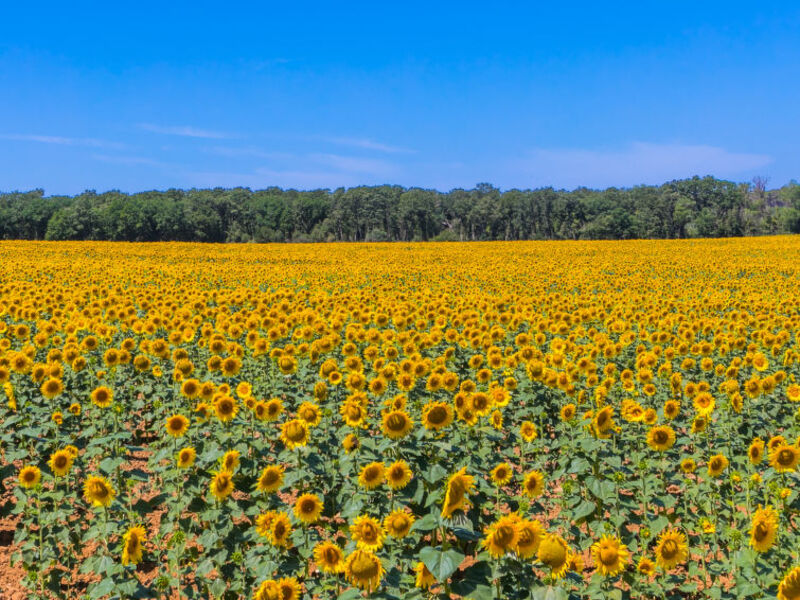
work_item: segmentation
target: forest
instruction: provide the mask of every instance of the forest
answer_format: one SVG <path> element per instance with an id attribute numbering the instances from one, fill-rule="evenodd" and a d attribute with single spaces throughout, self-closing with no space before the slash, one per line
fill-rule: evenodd
<path id="1" fill-rule="evenodd" d="M 778 189 L 767 189 L 767 181 L 761 177 L 744 184 L 708 177 L 693 177 L 660 185 L 623 188 L 559 190 L 551 188 L 502 190 L 483 182 L 470 189 L 454 189 L 448 192 L 388 185 L 302 191 L 273 187 L 254 191 L 247 188 L 151 191 L 136 193 L 86 191 L 74 196 L 46 196 L 43 190 L 0 193 L 0 239 L 223 242 L 448 241 L 498 240 L 678 238 L 747 236 L 800 232 L 800 184 L 794 181 Z"/>

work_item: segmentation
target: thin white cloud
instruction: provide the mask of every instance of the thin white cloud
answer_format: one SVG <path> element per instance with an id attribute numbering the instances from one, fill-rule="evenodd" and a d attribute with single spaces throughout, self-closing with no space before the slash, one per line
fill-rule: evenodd
<path id="1" fill-rule="evenodd" d="M 530 186 L 550 185 L 569 188 L 581 186 L 600 187 L 646 184 L 659 184 L 672 179 L 690 177 L 696 175 L 714 175 L 720 177 L 734 177 L 763 167 L 773 162 L 773 158 L 765 154 L 733 152 L 717 146 L 680 144 L 663 144 L 636 142 L 620 150 L 555 149 L 534 149 L 526 158 L 509 161 L 508 167 L 510 179 L 521 180 L 517 185 Z"/>
<path id="2" fill-rule="evenodd" d="M 24 141 L 48 144 L 70 146 L 80 146 L 100 148 L 124 148 L 125 144 L 92 138 L 77 138 L 49 135 L 27 134 L 0 134 L 0 139 L 16 141 Z"/>
<path id="3" fill-rule="evenodd" d="M 229 133 L 202 129 L 191 126 L 164 126 L 148 123 L 142 123 L 138 124 L 139 128 L 149 132 L 167 135 L 172 135 L 184 137 L 211 139 L 229 139 L 238 137 Z"/>
<path id="4" fill-rule="evenodd" d="M 379 151 L 387 153 L 413 153 L 415 150 L 387 144 L 367 138 L 339 137 L 321 137 L 317 139 L 330 143 L 346 146 Z"/>

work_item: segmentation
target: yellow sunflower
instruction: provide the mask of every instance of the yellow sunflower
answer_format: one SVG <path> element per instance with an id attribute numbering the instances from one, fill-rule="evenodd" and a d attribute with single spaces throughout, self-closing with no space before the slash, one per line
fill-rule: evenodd
<path id="1" fill-rule="evenodd" d="M 433 575 L 428 569 L 424 563 L 420 561 L 414 566 L 415 576 L 415 587 L 425 589 L 429 588 L 436 583 L 435 577 Z"/>
<path id="2" fill-rule="evenodd" d="M 750 534 L 750 545 L 758 552 L 767 552 L 774 544 L 777 536 L 778 528 L 778 515 L 772 506 L 767 506 L 763 509 L 759 504 L 759 508 L 754 512 L 751 523 Z"/>
<path id="3" fill-rule="evenodd" d="M 281 428 L 280 438 L 286 447 L 291 450 L 300 447 L 306 446 L 309 440 L 309 431 L 307 423 L 300 419 L 293 419 L 284 423 Z"/>
<path id="4" fill-rule="evenodd" d="M 177 414 L 167 418 L 165 427 L 168 434 L 171 436 L 176 438 L 184 435 L 188 429 L 189 425 L 189 421 L 184 415 Z"/>
<path id="5" fill-rule="evenodd" d="M 728 466 L 729 462 L 725 456 L 721 454 L 718 454 L 711 457 L 708 462 L 708 474 L 715 477 L 720 475 Z"/>
<path id="6" fill-rule="evenodd" d="M 800 600 L 800 567 L 795 567 L 787 573 L 779 583 L 777 596 L 778 600 Z"/>
<path id="7" fill-rule="evenodd" d="M 233 477 L 232 473 L 223 470 L 213 474 L 210 486 L 210 491 L 217 501 L 222 501 L 233 492 L 234 488 Z"/>
<path id="8" fill-rule="evenodd" d="M 522 490 L 523 494 L 529 498 L 533 499 L 538 497 L 544 492 L 544 476 L 539 470 L 533 470 L 524 475 Z"/>
<path id="9" fill-rule="evenodd" d="M 670 426 L 664 425 L 651 427 L 647 434 L 647 444 L 654 450 L 660 452 L 664 452 L 674 445 L 676 438 L 675 432 Z"/>
<path id="10" fill-rule="evenodd" d="M 385 571 L 379 558 L 371 552 L 360 549 L 357 549 L 346 558 L 344 570 L 345 576 L 349 583 L 370 592 L 378 587 Z"/>
<path id="11" fill-rule="evenodd" d="M 48 462 L 49 465 L 54 476 L 59 477 L 65 476 L 70 471 L 74 458 L 72 453 L 65 449 L 56 451 L 52 454 Z"/>
<path id="12" fill-rule="evenodd" d="M 525 559 L 533 557 L 537 552 L 540 544 L 545 534 L 544 526 L 538 520 L 518 519 L 517 526 L 518 537 L 515 551 L 520 558 Z"/>
<path id="13" fill-rule="evenodd" d="M 385 533 L 380 523 L 375 519 L 367 515 L 358 516 L 350 527 L 350 532 L 359 549 L 373 551 L 380 549 L 384 543 Z"/>
<path id="14" fill-rule="evenodd" d="M 225 471 L 231 474 L 235 472 L 238 467 L 240 463 L 240 453 L 236 450 L 229 450 L 221 457 L 220 462 L 221 470 Z"/>
<path id="15" fill-rule="evenodd" d="M 655 574 L 656 568 L 656 564 L 650 559 L 646 557 L 641 557 L 637 565 L 637 572 L 647 577 L 651 577 Z"/>
<path id="16" fill-rule="evenodd" d="M 281 465 L 269 465 L 263 469 L 256 484 L 256 488 L 259 492 L 266 493 L 273 493 L 279 490 L 283 484 L 284 476 L 284 467 Z"/>
<path id="17" fill-rule="evenodd" d="M 442 518 L 448 518 L 456 511 L 465 507 L 467 503 L 467 497 L 472 491 L 474 484 L 474 477 L 466 474 L 466 467 L 462 467 L 461 469 L 450 477 L 447 483 L 444 501 L 441 514 Z"/>
<path id="18" fill-rule="evenodd" d="M 688 549 L 687 540 L 685 534 L 679 530 L 671 528 L 666 530 L 660 535 L 655 550 L 656 562 L 664 571 L 669 570 L 682 563 L 688 558 Z"/>
<path id="19" fill-rule="evenodd" d="M 493 558 L 499 558 L 512 551 L 516 548 L 519 538 L 518 523 L 519 519 L 515 516 L 507 515 L 502 517 L 487 527 L 484 531 L 484 537 L 481 543 L 482 547 L 486 549 Z"/>
<path id="20" fill-rule="evenodd" d="M 769 463 L 778 473 L 790 472 L 795 471 L 800 460 L 800 449 L 796 446 L 784 443 L 776 446 L 769 454 Z"/>
<path id="21" fill-rule="evenodd" d="M 330 541 L 326 541 L 317 543 L 314 549 L 313 554 L 316 565 L 323 573 L 332 574 L 341 573 L 344 569 L 344 555 L 342 549 L 336 544 Z"/>
<path id="22" fill-rule="evenodd" d="M 238 406 L 235 399 L 231 396 L 226 394 L 220 394 L 214 401 L 214 412 L 219 420 L 224 423 L 228 423 L 234 419 L 238 411 Z"/>
<path id="23" fill-rule="evenodd" d="M 18 479 L 21 486 L 27 489 L 30 489 L 36 486 L 41 480 L 41 472 L 38 467 L 29 465 L 24 467 L 20 470 Z"/>
<path id="24" fill-rule="evenodd" d="M 143 545 L 146 540 L 146 531 L 144 527 L 140 526 L 134 526 L 129 528 L 123 536 L 122 565 L 137 564 L 141 561 L 143 552 Z"/>
<path id="25" fill-rule="evenodd" d="M 385 436 L 394 440 L 400 439 L 406 436 L 413 429 L 413 422 L 408 413 L 402 410 L 395 410 L 384 413 L 382 431 Z"/>
<path id="26" fill-rule="evenodd" d="M 287 514 L 281 512 L 274 515 L 270 524 L 269 541 L 273 546 L 287 548 L 291 547 L 291 542 L 290 538 L 292 531 L 292 526 Z"/>
<path id="27" fill-rule="evenodd" d="M 508 463 L 503 462 L 497 465 L 490 473 L 492 483 L 498 487 L 505 485 L 510 482 L 513 476 L 513 470 Z"/>
<path id="28" fill-rule="evenodd" d="M 306 525 L 310 525 L 318 520 L 323 508 L 323 503 L 317 495 L 312 493 L 307 493 L 298 497 L 294 506 L 294 513 L 297 519 Z"/>
<path id="29" fill-rule="evenodd" d="M 362 468 L 358 478 L 358 482 L 360 486 L 368 490 L 374 489 L 382 484 L 385 478 L 385 467 L 383 463 L 377 462 L 372 462 Z"/>
<path id="30" fill-rule="evenodd" d="M 398 460 L 390 465 L 386 470 L 385 477 L 388 487 L 393 490 L 403 489 L 409 483 L 413 476 L 413 474 L 407 463 L 403 460 Z"/>
<path id="31" fill-rule="evenodd" d="M 452 406 L 443 402 L 430 402 L 423 407 L 422 414 L 422 423 L 425 428 L 429 430 L 439 430 L 451 424 L 454 417 L 454 412 Z"/>
<path id="32" fill-rule="evenodd" d="M 196 458 L 196 450 L 192 447 L 187 447 L 182 449 L 177 453 L 176 462 L 177 466 L 184 469 L 192 466 Z"/>
<path id="33" fill-rule="evenodd" d="M 765 442 L 759 438 L 755 438 L 751 443 L 748 449 L 748 457 L 751 463 L 755 465 L 759 464 L 763 461 L 765 446 Z"/>
<path id="34" fill-rule="evenodd" d="M 106 478 L 98 476 L 92 476 L 87 479 L 84 484 L 84 498 L 94 506 L 99 507 L 108 507 L 111 503 L 116 494 L 111 484 Z"/>
<path id="35" fill-rule="evenodd" d="M 559 579 L 565 575 L 568 569 L 570 552 L 566 542 L 562 537 L 557 534 L 548 534 L 541 540 L 537 553 L 537 559 L 550 568 L 551 574 L 555 579 Z"/>
<path id="36" fill-rule="evenodd" d="M 301 596 L 302 592 L 300 584 L 295 577 L 284 577 L 277 581 L 278 586 L 279 600 L 299 600 Z"/>
<path id="37" fill-rule="evenodd" d="M 92 391 L 90 397 L 92 402 L 99 407 L 104 408 L 110 406 L 113 401 L 113 392 L 107 386 L 100 386 Z"/>
<path id="38" fill-rule="evenodd" d="M 613 576 L 621 572 L 625 567 L 628 562 L 630 555 L 626 547 L 618 538 L 613 536 L 603 535 L 599 541 L 592 545 L 591 550 L 592 556 L 599 571 L 602 575 Z"/>
<path id="39" fill-rule="evenodd" d="M 389 535 L 394 538 L 400 539 L 408 535 L 415 520 L 412 514 L 404 509 L 398 509 L 389 514 L 383 521 L 384 528 Z"/>

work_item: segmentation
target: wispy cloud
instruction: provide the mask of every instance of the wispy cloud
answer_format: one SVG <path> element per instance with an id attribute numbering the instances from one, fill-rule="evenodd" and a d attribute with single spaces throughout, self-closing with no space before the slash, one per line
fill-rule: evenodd
<path id="1" fill-rule="evenodd" d="M 191 126 L 163 126 L 150 123 L 141 123 L 137 125 L 139 128 L 149 132 L 167 135 L 172 135 L 184 137 L 211 139 L 230 139 L 239 137 L 234 134 L 223 132 L 202 129 Z"/>
<path id="2" fill-rule="evenodd" d="M 212 146 L 214 147 L 203 148 L 205 152 L 221 156 L 237 158 L 242 157 L 249 157 L 265 159 L 292 159 L 295 155 L 285 152 L 275 152 L 265 151 L 256 147 L 234 147 Z"/>
<path id="3" fill-rule="evenodd" d="M 734 177 L 765 166 L 773 161 L 772 157 L 766 154 L 735 152 L 711 145 L 663 144 L 635 142 L 621 149 L 609 150 L 563 149 L 533 149 L 526 158 L 509 161 L 508 168 L 512 177 L 517 180 L 521 176 L 528 181 L 520 182 L 524 186 L 551 185 L 559 187 L 575 187 L 584 185 L 593 187 L 624 186 L 661 183 L 668 180 L 696 175 L 713 175 L 721 177 Z"/>
<path id="4" fill-rule="evenodd" d="M 414 150 L 402 147 L 387 144 L 367 138 L 351 137 L 328 137 L 322 136 L 316 139 L 326 142 L 339 145 L 378 151 L 388 153 L 413 153 Z"/>
<path id="5" fill-rule="evenodd" d="M 78 138 L 48 135 L 28 134 L 0 134 L 0 139 L 16 141 L 23 141 L 66 146 L 79 146 L 101 148 L 115 148 L 120 149 L 126 146 L 121 143 L 92 138 Z"/>
<path id="6" fill-rule="evenodd" d="M 379 159 L 361 157 L 345 156 L 334 154 L 313 154 L 309 157 L 318 162 L 329 166 L 341 171 L 379 175 L 384 175 L 389 174 L 395 171 L 395 167 L 392 163 Z"/>

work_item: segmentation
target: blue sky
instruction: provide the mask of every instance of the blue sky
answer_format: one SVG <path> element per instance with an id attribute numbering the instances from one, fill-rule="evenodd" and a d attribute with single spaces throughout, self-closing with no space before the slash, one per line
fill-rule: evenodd
<path id="1" fill-rule="evenodd" d="M 743 182 L 762 174 L 776 187 L 800 176 L 800 2 L 579 2 L 238 2 L 46 2 L 5 4 L 0 11 L 0 190 L 43 188 L 49 194 L 115 189 L 131 192 L 152 189 L 224 186 L 315 188 L 390 183 L 447 189 L 488 181 L 502 188 L 629 186 L 706 173 Z"/>

